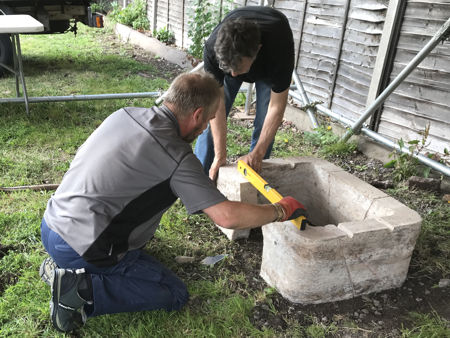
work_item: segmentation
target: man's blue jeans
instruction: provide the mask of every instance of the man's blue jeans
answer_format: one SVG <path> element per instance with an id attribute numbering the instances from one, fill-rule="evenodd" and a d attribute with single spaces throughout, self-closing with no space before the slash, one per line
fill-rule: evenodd
<path id="1" fill-rule="evenodd" d="M 169 311 L 178 310 L 188 301 L 189 297 L 185 284 L 171 271 L 152 257 L 139 250 L 129 251 L 119 263 L 110 267 L 97 267 L 88 263 L 81 257 L 55 232 L 50 229 L 42 219 L 41 228 L 41 238 L 46 250 L 60 268 L 73 269 L 84 268 L 92 279 L 94 305 L 85 305 L 85 310 L 88 317 L 111 313 L 164 309 Z"/>
<path id="2" fill-rule="evenodd" d="M 258 141 L 264 122 L 267 113 L 271 92 L 271 87 L 266 83 L 258 80 L 255 84 L 257 98 L 256 103 L 256 113 L 254 121 L 254 128 L 251 141 L 250 152 L 255 147 Z M 202 164 L 205 172 L 208 176 L 209 170 L 214 159 L 214 142 L 209 124 L 207 128 L 197 139 L 194 152 Z M 243 82 L 226 74 L 224 81 L 225 106 L 227 119 L 233 103 L 241 85 Z M 264 159 L 269 158 L 272 150 L 273 140 L 267 150 Z"/>

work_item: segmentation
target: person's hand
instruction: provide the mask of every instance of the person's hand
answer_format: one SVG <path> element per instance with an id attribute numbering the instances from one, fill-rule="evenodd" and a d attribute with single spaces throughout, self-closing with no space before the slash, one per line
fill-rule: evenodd
<path id="1" fill-rule="evenodd" d="M 301 216 L 303 216 L 307 218 L 307 213 L 306 209 L 302 204 L 292 197 L 290 196 L 286 196 L 288 197 L 285 197 L 277 203 L 282 206 L 282 207 L 284 211 L 284 219 L 282 219 L 282 221 L 291 220 L 295 219 Z"/>
<path id="2" fill-rule="evenodd" d="M 226 158 L 220 158 L 215 157 L 209 171 L 209 176 L 212 181 L 216 181 L 220 167 L 226 164 Z"/>
<path id="3" fill-rule="evenodd" d="M 238 161 L 241 160 L 247 164 L 255 171 L 258 173 L 261 171 L 262 160 L 263 160 L 264 155 L 260 156 L 253 151 L 243 156 L 238 159 Z"/>

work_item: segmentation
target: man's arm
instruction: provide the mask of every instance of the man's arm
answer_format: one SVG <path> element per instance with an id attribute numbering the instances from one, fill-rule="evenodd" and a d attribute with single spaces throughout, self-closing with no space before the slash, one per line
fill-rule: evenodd
<path id="1" fill-rule="evenodd" d="M 274 221 L 278 215 L 276 210 L 273 205 L 269 204 L 261 205 L 257 205 L 240 202 L 229 201 L 225 201 L 207 208 L 203 210 L 215 223 L 225 228 L 234 229 L 242 229 L 258 227 Z"/>
<path id="2" fill-rule="evenodd" d="M 256 171 L 259 172 L 261 168 L 261 164 L 265 154 L 270 144 L 274 138 L 283 118 L 287 102 L 289 87 L 285 91 L 278 93 L 271 91 L 271 95 L 267 113 L 260 136 L 256 145 L 250 153 L 240 158 L 241 159 Z"/>
<path id="3" fill-rule="evenodd" d="M 274 204 L 259 205 L 240 202 L 224 201 L 202 210 L 217 224 L 228 229 L 244 229 L 258 227 L 276 221 L 284 221 L 293 219 L 302 215 L 306 216 L 306 210 L 303 205 L 291 196 L 286 196 L 278 202 Z"/>
<path id="4" fill-rule="evenodd" d="M 209 176 L 214 182 L 217 177 L 218 172 L 220 167 L 226 164 L 227 152 L 226 148 L 227 128 L 226 112 L 225 108 L 224 95 L 224 87 L 222 87 L 222 92 L 221 97 L 216 114 L 214 119 L 210 120 L 210 126 L 213 139 L 214 143 L 214 150 L 215 156 L 210 168 L 209 172 Z"/>

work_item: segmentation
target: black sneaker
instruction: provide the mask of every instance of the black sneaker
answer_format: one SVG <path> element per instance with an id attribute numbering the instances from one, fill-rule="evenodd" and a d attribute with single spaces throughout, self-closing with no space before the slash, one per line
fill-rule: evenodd
<path id="1" fill-rule="evenodd" d="M 39 270 L 39 274 L 43 282 L 44 282 L 48 285 L 51 286 L 51 282 L 52 284 L 54 270 L 58 267 L 54 260 L 49 256 L 50 257 L 45 258 L 41 264 Z"/>
<path id="2" fill-rule="evenodd" d="M 78 291 L 79 285 L 86 277 L 84 269 L 71 270 L 69 269 L 60 269 L 55 269 L 52 284 L 52 298 L 50 302 L 50 313 L 53 326 L 58 330 L 62 332 L 67 332 L 83 326 L 86 320 L 86 316 L 83 307 L 88 302 L 80 296 Z"/>

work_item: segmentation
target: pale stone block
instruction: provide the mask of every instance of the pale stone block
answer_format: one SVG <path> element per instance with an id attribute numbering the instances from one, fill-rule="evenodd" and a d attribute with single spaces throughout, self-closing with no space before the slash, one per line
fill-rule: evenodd
<path id="1" fill-rule="evenodd" d="M 217 187 L 230 201 L 238 201 L 257 204 L 257 191 L 242 175 L 237 169 L 235 164 L 230 164 L 220 168 L 217 183 Z M 235 230 L 231 229 L 227 229 L 217 225 L 218 228 L 231 240 L 244 239 L 249 237 L 250 233 L 250 229 Z"/>
<path id="2" fill-rule="evenodd" d="M 304 157 L 305 158 L 273 159 L 263 161 L 261 176 L 284 196 L 290 195 L 302 202 L 310 213 L 309 220 L 323 227 L 307 227 L 305 231 L 300 231 L 290 222 L 268 224 L 263 227 L 264 242 L 261 269 L 261 275 L 269 285 L 275 287 L 285 298 L 297 303 L 320 303 L 345 299 L 360 295 L 397 287 L 403 283 L 406 277 L 413 249 L 420 231 L 421 219 L 417 213 L 384 193 L 324 160 Z M 251 202 L 267 203 L 264 197 L 256 191 L 234 167 L 221 168 L 218 187 L 230 199 Z M 236 238 L 234 231 L 228 238 Z"/>

